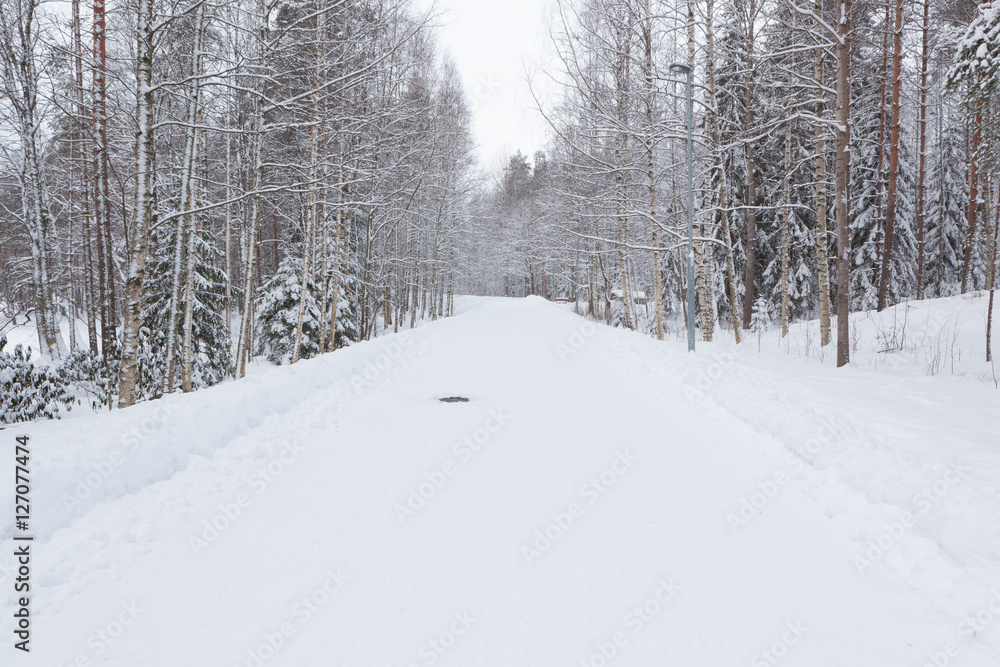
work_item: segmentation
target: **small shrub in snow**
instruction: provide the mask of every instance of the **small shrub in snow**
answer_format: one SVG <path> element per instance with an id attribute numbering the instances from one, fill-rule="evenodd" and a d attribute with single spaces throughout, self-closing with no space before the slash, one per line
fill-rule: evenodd
<path id="1" fill-rule="evenodd" d="M 750 324 L 750 330 L 755 333 L 761 334 L 767 331 L 770 327 L 772 316 L 770 305 L 766 299 L 762 297 L 755 301 Z"/>
<path id="2" fill-rule="evenodd" d="M 94 410 L 111 405 L 117 396 L 118 372 L 119 364 L 117 358 L 113 357 L 107 360 L 84 349 L 77 349 L 61 364 L 58 370 L 59 378 L 63 383 L 75 387 L 77 395 L 82 394 L 87 395 Z"/>
<path id="3" fill-rule="evenodd" d="M 45 367 L 35 365 L 31 360 L 30 348 L 26 351 L 20 344 L 15 347 L 12 354 L 6 353 L 3 349 L 7 342 L 6 335 L 0 338 L 0 422 L 9 424 L 44 418 L 53 419 L 59 418 L 62 407 L 68 412 L 76 400 L 71 390 L 57 372 Z"/>

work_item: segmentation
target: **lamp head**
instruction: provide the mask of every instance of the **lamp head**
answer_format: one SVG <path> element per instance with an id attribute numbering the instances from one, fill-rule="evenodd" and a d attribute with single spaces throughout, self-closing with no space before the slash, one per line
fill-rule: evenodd
<path id="1" fill-rule="evenodd" d="M 669 67 L 670 71 L 681 74 L 689 75 L 691 72 L 691 67 L 687 65 L 679 63 L 672 63 Z"/>

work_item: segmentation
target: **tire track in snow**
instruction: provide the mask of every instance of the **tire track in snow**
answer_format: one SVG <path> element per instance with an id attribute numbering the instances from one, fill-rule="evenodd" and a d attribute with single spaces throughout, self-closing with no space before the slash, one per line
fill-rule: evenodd
<path id="1" fill-rule="evenodd" d="M 174 466 L 164 477 L 154 477 L 134 492 L 116 489 L 78 515 L 65 515 L 58 531 L 36 538 L 40 554 L 37 560 L 39 600 L 34 613 L 41 620 L 61 611 L 58 599 L 93 586 L 99 586 L 118 565 L 138 562 L 157 542 L 174 535 L 185 539 L 191 534 L 174 532 L 178 516 L 191 516 L 191 499 L 215 513 L 217 504 L 231 502 L 237 489 L 245 489 L 250 477 L 270 461 L 287 442 L 289 433 L 298 433 L 319 418 L 327 429 L 335 430 L 343 410 L 372 391 L 390 382 L 412 362 L 430 353 L 449 338 L 422 339 L 416 349 L 405 349 L 397 363 L 378 375 L 365 377 L 364 391 L 358 392 L 357 379 L 364 374 L 366 363 L 394 343 L 391 337 L 345 349 L 325 358 L 304 360 L 295 366 L 270 371 L 297 376 L 297 383 L 309 385 L 306 401 L 283 400 L 270 412 L 244 411 L 246 428 L 229 430 L 226 437 L 203 455 L 193 450 L 181 466 Z M 178 404 L 172 412 L 175 421 L 211 410 L 213 392 L 230 391 L 240 383 L 227 383 L 217 388 L 210 388 L 190 395 L 161 398 Z M 130 537 L 119 517 L 142 517 L 142 525 L 150 526 L 143 537 Z M 101 417 L 113 434 L 115 420 L 128 422 L 134 409 Z M 174 431 L 166 427 L 155 439 L 168 442 Z M 0 603 L 6 606 L 10 588 L 5 586 L 0 594 Z M 207 493 L 203 483 L 208 479 L 215 480 L 215 487 Z M 212 519 L 210 514 L 189 521 L 200 528 L 202 518 Z M 257 503 L 266 502 L 273 489 L 268 488 Z M 0 632 L 11 625 L 6 617 L 0 623 Z M 247 398 L 237 396 L 235 404 L 247 405 Z M 335 359 L 342 352 L 355 359 Z M 0 542 L 6 553 L 11 541 Z M 313 382 L 305 383 L 302 376 L 311 377 Z M 309 465 L 298 460 L 290 465 Z M 141 449 L 133 456 L 142 457 Z"/>
<path id="2" fill-rule="evenodd" d="M 644 376 L 651 389 L 666 397 L 676 395 L 676 385 L 685 386 L 684 396 L 702 409 L 707 420 L 715 410 L 780 443 L 782 448 L 809 466 L 816 490 L 802 487 L 807 496 L 821 507 L 828 518 L 844 520 L 855 526 L 853 553 L 863 554 L 868 534 L 859 530 L 873 523 L 872 513 L 891 522 L 907 511 L 914 512 L 909 499 L 940 479 L 946 471 L 942 465 L 894 448 L 880 433 L 870 434 L 861 430 L 848 415 L 836 414 L 835 439 L 823 443 L 815 452 L 808 443 L 830 422 L 801 401 L 783 392 L 778 384 L 750 376 L 732 353 L 691 356 L 660 345 L 653 364 L 647 352 L 656 342 L 637 334 L 624 334 L 611 342 L 600 340 L 599 344 L 638 374 Z M 1000 554 L 986 542 L 946 542 L 943 534 L 949 522 L 935 521 L 916 522 L 900 539 L 916 542 L 907 549 L 894 551 L 893 557 L 904 557 L 904 569 L 887 569 L 879 576 L 891 579 L 899 590 L 919 597 L 919 606 L 946 624 L 963 615 L 965 607 L 976 602 L 985 588 L 975 583 L 985 577 L 1000 586 L 1000 577 L 992 565 Z M 969 480 L 956 495 L 957 507 L 974 508 L 978 502 L 994 510 L 977 507 L 1000 529 L 996 487 L 983 480 Z M 900 468 L 908 471 L 908 491 L 902 491 L 881 479 L 882 475 L 899 475 Z M 944 591 L 965 590 L 965 602 Z M 983 564 L 970 570 L 968 565 L 979 560 Z M 916 569 L 906 568 L 916 558 Z M 917 556 L 906 556 L 915 549 Z"/>

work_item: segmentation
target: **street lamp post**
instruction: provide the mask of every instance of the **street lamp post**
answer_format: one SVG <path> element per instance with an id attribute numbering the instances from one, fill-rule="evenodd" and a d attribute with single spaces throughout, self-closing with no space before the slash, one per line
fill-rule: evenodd
<path id="1" fill-rule="evenodd" d="M 673 72 L 686 75 L 687 113 L 687 151 L 688 173 L 688 246 L 687 269 L 687 311 L 688 333 L 688 351 L 695 351 L 695 315 L 694 264 L 693 223 L 693 108 L 692 81 L 692 70 L 691 66 L 679 63 L 673 63 L 668 68 Z"/>

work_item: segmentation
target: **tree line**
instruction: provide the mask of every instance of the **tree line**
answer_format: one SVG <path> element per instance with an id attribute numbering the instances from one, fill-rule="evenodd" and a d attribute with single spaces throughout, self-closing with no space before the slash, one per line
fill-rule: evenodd
<path id="1" fill-rule="evenodd" d="M 455 277 L 453 236 L 467 215 L 473 161 L 469 111 L 457 69 L 436 47 L 436 15 L 401 0 L 226 0 L 124 0 L 110 4 L 72 0 L 67 12 L 43 11 L 41 0 L 0 0 L 0 65 L 3 69 L 0 128 L 5 137 L 0 162 L 0 254 L 5 321 L 29 318 L 37 328 L 40 352 L 51 360 L 69 360 L 102 376 L 106 401 L 124 406 L 174 391 L 188 391 L 245 373 L 249 358 L 263 354 L 278 363 L 297 361 L 450 309 Z M 85 322 L 86 338 L 60 323 Z"/>
<path id="2" fill-rule="evenodd" d="M 848 312 L 889 306 L 903 300 L 991 290 L 997 273 L 1000 8 L 964 0 L 552 0 L 546 67 L 532 75 L 557 92 L 538 101 L 553 138 L 530 159 L 518 153 L 483 171 L 476 166 L 467 99 L 456 66 L 436 47 L 436 15 L 401 0 L 98 0 L 46 8 L 40 0 L 0 0 L 0 264 L 5 326 L 31 318 L 43 356 L 61 364 L 60 376 L 89 384 L 105 404 L 125 405 L 242 376 L 253 356 L 289 363 L 450 312 L 455 292 L 573 299 L 595 317 L 662 338 L 685 318 L 688 216 L 685 80 L 669 68 L 679 62 L 693 69 L 695 318 L 704 340 L 727 328 L 733 337 L 764 322 L 818 318 L 822 345 L 831 344 L 836 321 L 838 364 L 849 362 Z"/>
<path id="3" fill-rule="evenodd" d="M 684 78 L 669 69 L 674 62 L 694 69 L 694 209 L 696 316 L 702 338 L 711 341 L 718 326 L 730 329 L 735 340 L 758 321 L 778 320 L 784 334 L 793 319 L 818 318 L 822 345 L 831 343 L 833 322 L 838 323 L 838 363 L 849 362 L 848 312 L 883 308 L 902 301 L 994 288 L 998 215 L 998 67 L 1000 63 L 1000 9 L 974 0 L 851 0 L 556 0 L 549 38 L 557 66 L 536 74 L 560 89 L 556 102 L 540 105 L 555 138 L 533 163 L 520 153 L 496 168 L 489 202 L 478 214 L 486 233 L 482 261 L 494 271 L 469 285 L 486 293 L 561 295 L 584 299 L 591 314 L 662 337 L 671 312 L 684 319 L 687 207 Z"/>

